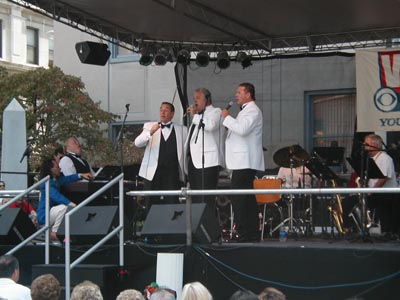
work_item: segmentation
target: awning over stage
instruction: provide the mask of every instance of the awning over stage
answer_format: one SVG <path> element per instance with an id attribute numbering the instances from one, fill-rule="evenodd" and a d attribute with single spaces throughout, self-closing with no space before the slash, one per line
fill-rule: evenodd
<path id="1" fill-rule="evenodd" d="M 400 2 L 396 0 L 340 0 L 332 1 L 310 0 L 282 0 L 278 1 L 264 0 L 154 0 L 63 0 L 27 0 L 31 3 L 45 10 L 46 14 L 55 18 L 67 18 L 70 25 L 80 24 L 88 29 L 97 31 L 130 44 L 144 42 L 164 41 L 179 43 L 193 43 L 200 47 L 215 47 L 216 43 L 248 49 L 261 49 L 267 52 L 285 48 L 287 52 L 292 52 L 302 46 L 311 51 L 322 50 L 330 44 L 334 50 L 337 43 L 353 43 L 347 47 L 360 47 L 360 41 L 373 40 L 388 40 L 399 37 L 400 27 Z"/>

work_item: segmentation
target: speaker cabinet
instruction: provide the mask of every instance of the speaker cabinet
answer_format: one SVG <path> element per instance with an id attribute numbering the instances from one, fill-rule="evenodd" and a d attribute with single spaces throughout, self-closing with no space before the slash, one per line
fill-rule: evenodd
<path id="1" fill-rule="evenodd" d="M 93 42 L 89 41 L 82 42 L 76 43 L 75 48 L 79 58 L 81 62 L 87 64 L 100 65 L 104 66 L 107 62 L 111 54 L 106 44 Z"/>
<path id="2" fill-rule="evenodd" d="M 37 231 L 34 225 L 27 215 L 19 208 L 7 208 L 0 212 L 0 244 L 16 245 L 27 238 L 35 232 Z"/>
<path id="3" fill-rule="evenodd" d="M 185 243 L 186 239 L 186 204 L 169 204 L 167 205 L 152 205 L 144 224 L 141 234 L 142 237 L 146 238 L 151 242 L 158 242 Z M 207 209 L 206 204 L 201 203 L 199 204 L 192 204 L 192 225 L 193 241 L 199 243 L 210 243 L 216 240 L 219 235 L 219 231 L 216 217 L 210 209 Z"/>
<path id="4" fill-rule="evenodd" d="M 118 222 L 117 211 L 118 213 L 118 206 L 88 206 L 82 208 L 71 216 L 70 229 L 71 244 L 78 244 L 83 245 L 94 244 L 100 240 L 114 228 L 117 226 Z M 63 241 L 65 236 L 65 218 L 58 229 L 57 235 L 61 242 Z M 116 236 L 110 240 L 115 242 L 117 237 Z"/>

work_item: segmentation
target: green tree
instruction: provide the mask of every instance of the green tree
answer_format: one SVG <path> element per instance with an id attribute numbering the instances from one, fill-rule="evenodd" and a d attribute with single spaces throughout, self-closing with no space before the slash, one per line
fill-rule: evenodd
<path id="1" fill-rule="evenodd" d="M 34 138 L 30 147 L 30 162 L 31 170 L 37 170 L 42 160 L 50 155 L 58 145 L 62 145 L 65 139 L 71 136 L 77 136 L 83 143 L 85 156 L 92 165 L 97 166 L 108 164 L 118 164 L 118 154 L 113 148 L 111 142 L 107 137 L 107 123 L 116 120 L 117 116 L 102 110 L 99 102 L 94 102 L 86 92 L 84 83 L 77 77 L 64 74 L 57 66 L 49 69 L 40 68 L 16 74 L 8 74 L 4 69 L 0 69 L 0 118 L 2 118 L 2 112 L 13 98 L 17 99 L 26 111 L 27 136 Z M 131 163 L 137 156 L 126 155 L 135 151 L 127 140 L 124 146 L 124 163 Z"/>

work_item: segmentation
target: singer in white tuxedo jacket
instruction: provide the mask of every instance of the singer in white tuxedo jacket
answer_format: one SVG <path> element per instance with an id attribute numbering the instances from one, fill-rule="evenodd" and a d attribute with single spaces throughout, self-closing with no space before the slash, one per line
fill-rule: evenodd
<path id="1" fill-rule="evenodd" d="M 218 184 L 219 174 L 220 168 L 225 166 L 224 157 L 225 128 L 222 126 L 221 109 L 213 106 L 210 91 L 204 88 L 200 88 L 195 90 L 193 97 L 194 101 L 194 105 L 189 107 L 188 111 L 193 117 L 191 125 L 189 129 L 189 137 L 185 144 L 185 172 L 188 176 L 191 189 L 216 189 Z M 215 196 L 204 196 L 191 197 L 194 202 L 206 202 L 210 209 L 214 209 L 215 203 Z M 203 153 L 204 155 L 204 167 L 203 164 Z"/>
<path id="2" fill-rule="evenodd" d="M 175 110 L 173 105 L 168 102 L 162 102 L 160 109 L 160 122 L 149 122 L 144 124 L 143 131 L 135 140 L 135 146 L 140 147 L 146 147 L 139 172 L 139 176 L 143 177 L 145 189 L 154 190 L 176 190 L 182 187 L 184 179 L 184 143 L 187 137 L 187 127 L 176 124 L 171 122 Z M 161 197 L 152 197 L 147 199 L 147 210 L 153 204 L 162 204 L 166 203 L 171 204 L 178 203 L 178 197 Z"/>
<path id="3" fill-rule="evenodd" d="M 262 141 L 263 125 L 263 118 L 262 113 L 254 101 L 255 93 L 254 86 L 249 83 L 241 83 L 237 89 L 235 98 L 238 105 L 240 105 L 241 109 L 236 118 L 231 117 L 228 110 L 224 109 L 221 114 L 224 119 L 223 124 L 228 130 L 225 146 L 226 152 L 226 167 L 232 171 L 231 185 L 232 189 L 253 189 L 253 181 L 257 171 L 264 171 L 265 169 Z M 238 196 L 231 196 L 236 226 L 241 241 L 248 241 L 255 240 L 258 235 L 258 230 L 257 207 L 256 200 L 254 195 L 240 195 Z"/>

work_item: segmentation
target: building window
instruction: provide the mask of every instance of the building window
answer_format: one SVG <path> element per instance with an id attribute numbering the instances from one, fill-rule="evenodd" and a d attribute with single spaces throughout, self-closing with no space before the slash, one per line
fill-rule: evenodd
<path id="1" fill-rule="evenodd" d="M 118 45 L 114 44 L 111 43 L 109 49 L 111 49 L 111 62 L 117 63 L 122 62 L 134 62 L 139 61 L 140 55 L 141 54 L 136 53 L 131 50 L 125 48 Z"/>
<path id="2" fill-rule="evenodd" d="M 38 29 L 30 27 L 27 27 L 27 63 L 31 64 L 35 64 L 38 65 L 39 63 L 39 38 Z"/>
<path id="3" fill-rule="evenodd" d="M 2 51 L 3 40 L 2 39 L 2 20 L 0 20 L 0 58 L 3 58 Z"/>
<path id="4" fill-rule="evenodd" d="M 355 128 L 356 112 L 356 96 L 354 88 L 348 90 L 332 91 L 310 92 L 306 92 L 306 102 L 308 106 L 306 110 L 306 142 L 308 150 L 311 151 L 317 147 L 345 147 L 344 157 L 350 156 Z"/>
<path id="5" fill-rule="evenodd" d="M 52 67 L 54 63 L 54 38 L 53 36 L 49 36 L 48 42 L 49 48 L 49 64 L 48 62 L 49 67 Z"/>

